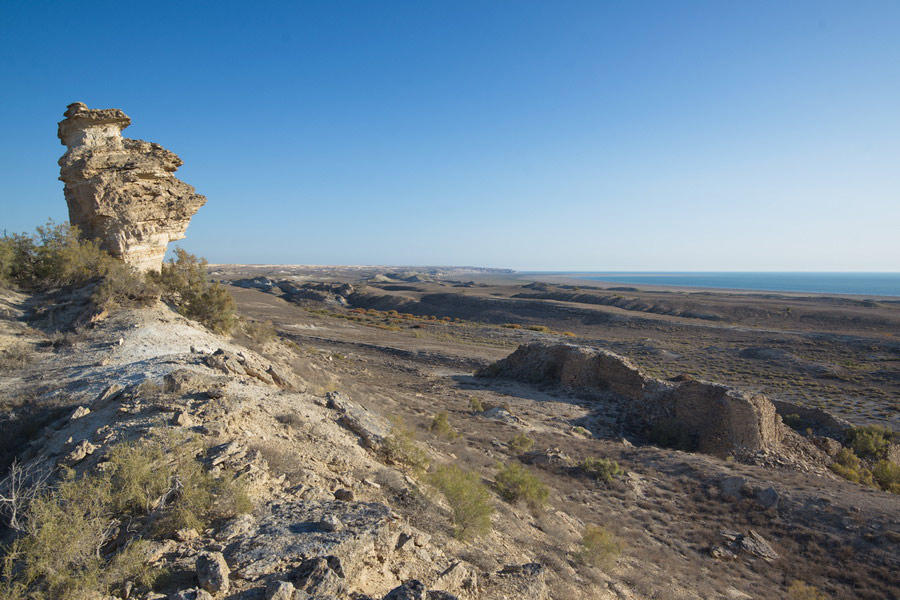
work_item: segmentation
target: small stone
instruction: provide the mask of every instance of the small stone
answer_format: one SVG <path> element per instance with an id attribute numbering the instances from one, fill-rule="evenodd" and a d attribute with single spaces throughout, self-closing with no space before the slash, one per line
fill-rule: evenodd
<path id="1" fill-rule="evenodd" d="M 335 491 L 334 494 L 335 499 L 348 502 L 354 500 L 354 495 L 353 491 L 345 488 L 342 488 Z"/>
<path id="2" fill-rule="evenodd" d="M 336 516 L 332 515 L 326 515 L 320 520 L 319 524 L 319 528 L 323 531 L 330 532 L 334 532 L 339 531 L 343 528 L 343 524 Z"/>
<path id="3" fill-rule="evenodd" d="M 191 528 L 183 528 L 175 531 L 175 537 L 178 541 L 185 542 L 191 541 L 195 539 L 199 538 L 199 533 L 195 529 Z"/>
<path id="4" fill-rule="evenodd" d="M 266 600 L 293 600 L 296 589 L 292 583 L 285 581 L 270 581 L 266 588 L 265 595 Z"/>
<path id="5" fill-rule="evenodd" d="M 83 440 L 65 457 L 65 462 L 70 465 L 73 465 L 79 462 L 95 451 L 98 448 L 87 440 Z"/>
<path id="6" fill-rule="evenodd" d="M 74 419 L 78 419 L 88 415 L 91 412 L 90 409 L 84 406 L 79 406 L 73 413 L 70 418 L 74 420 Z"/>
<path id="7" fill-rule="evenodd" d="M 203 589 L 211 593 L 227 593 L 229 586 L 229 580 L 230 570 L 222 554 L 217 552 L 208 552 L 200 555 L 197 559 L 196 566 L 198 582 Z"/>
<path id="8" fill-rule="evenodd" d="M 213 600 L 213 596 L 205 590 L 196 588 L 190 588 L 192 589 L 183 590 L 175 593 L 169 596 L 169 600 Z"/>
<path id="9" fill-rule="evenodd" d="M 174 424 L 178 426 L 187 428 L 193 426 L 193 420 L 187 412 L 183 411 L 179 411 L 175 416 L 174 420 Z"/>

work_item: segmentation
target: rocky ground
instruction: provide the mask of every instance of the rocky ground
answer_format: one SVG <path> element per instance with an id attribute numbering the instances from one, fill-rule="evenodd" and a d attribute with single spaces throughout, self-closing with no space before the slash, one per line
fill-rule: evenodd
<path id="1" fill-rule="evenodd" d="M 8 292 L 3 297 L 0 343 L 5 351 L 0 391 L 6 402 L 4 456 L 50 465 L 67 464 L 82 472 L 97 468 L 111 445 L 162 430 L 189 431 L 204 440 L 206 463 L 213 469 L 231 468 L 249 482 L 255 510 L 207 529 L 155 541 L 149 559 L 171 571 L 163 589 L 142 595 L 146 598 L 425 598 L 524 598 L 783 598 L 790 583 L 799 578 L 836 598 L 897 598 L 900 536 L 899 497 L 840 480 L 813 458 L 773 451 L 748 460 L 657 448 L 634 436 L 621 418 L 621 406 L 548 384 L 475 377 L 474 372 L 510 354 L 522 342 L 541 341 L 607 345 L 633 358 L 641 368 L 662 372 L 692 370 L 706 378 L 740 384 L 727 369 L 722 379 L 707 376 L 716 364 L 701 367 L 713 344 L 727 355 L 727 364 L 766 365 L 758 385 L 764 391 L 782 370 L 798 371 L 794 361 L 739 356 L 747 348 L 785 348 L 793 355 L 824 335 L 846 340 L 851 353 L 864 344 L 877 372 L 896 371 L 896 342 L 879 335 L 896 316 L 893 306 L 851 307 L 849 319 L 833 321 L 843 309 L 792 298 L 764 309 L 793 320 L 788 334 L 758 313 L 733 323 L 736 301 L 680 299 L 665 310 L 611 299 L 607 305 L 569 299 L 516 297 L 521 294 L 572 292 L 452 280 L 430 281 L 431 276 L 397 272 L 361 285 L 358 280 L 296 279 L 288 290 L 265 284 L 232 288 L 245 318 L 274 324 L 274 337 L 249 328 L 229 340 L 212 334 L 164 307 L 120 312 L 91 324 L 78 297 L 29 297 Z M 402 417 L 434 464 L 456 464 L 475 471 L 492 485 L 498 463 L 520 459 L 552 490 L 544 510 L 492 499 L 496 509 L 490 534 L 465 542 L 453 538 L 447 503 L 419 474 L 387 464 L 379 451 L 395 417 Z M 578 560 L 582 532 L 590 525 L 602 526 L 622 540 L 622 555 L 600 568 Z M 862 422 L 896 420 L 896 381 L 886 375 Z M 588 476 L 577 465 L 589 456 L 616 460 L 625 472 L 607 483 Z M 433 417 L 443 410 L 459 436 L 453 439 L 430 431 Z M 520 433 L 535 441 L 530 452 L 515 451 L 509 442 Z M 869 384 L 864 377 L 839 382 L 862 392 Z"/>

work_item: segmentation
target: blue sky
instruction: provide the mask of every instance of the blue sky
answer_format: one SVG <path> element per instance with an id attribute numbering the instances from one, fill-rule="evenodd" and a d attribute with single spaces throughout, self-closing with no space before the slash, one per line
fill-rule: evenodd
<path id="1" fill-rule="evenodd" d="M 867 1 L 625 2 L 508 1 L 310 2 L 0 2 L 0 175 L 0 230 L 29 231 L 48 217 L 67 218 L 56 162 L 63 150 L 55 135 L 66 104 L 79 100 L 94 108 L 121 107 L 134 121 L 124 135 L 160 143 L 186 161 L 177 175 L 208 197 L 180 245 L 215 262 L 338 264 L 462 264 L 544 270 L 837 270 L 900 271 L 900 3 Z"/>

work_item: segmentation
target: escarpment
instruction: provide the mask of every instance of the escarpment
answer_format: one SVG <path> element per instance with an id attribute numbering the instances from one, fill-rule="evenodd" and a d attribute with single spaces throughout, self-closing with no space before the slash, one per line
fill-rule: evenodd
<path id="1" fill-rule="evenodd" d="M 141 271 L 159 270 L 169 242 L 183 238 L 191 218 L 206 201 L 204 196 L 196 194 L 194 188 L 172 175 L 183 163 L 175 154 L 154 143 L 121 137 L 122 130 L 130 125 L 131 119 L 119 109 L 89 109 L 85 104 L 78 102 L 70 105 L 58 127 L 58 136 L 67 149 L 59 161 L 70 222 L 78 227 L 84 236 L 96 240 L 101 247 Z"/>
<path id="2" fill-rule="evenodd" d="M 790 435 L 777 413 L 774 405 L 764 396 L 709 382 L 693 380 L 675 383 L 647 377 L 629 360 L 607 350 L 566 344 L 548 344 L 537 342 L 521 346 L 508 357 L 479 371 L 477 375 L 484 377 L 496 377 L 534 383 L 548 383 L 590 394 L 601 394 L 622 402 L 624 415 L 629 425 L 640 431 L 666 429 L 689 440 L 691 446 L 703 453 L 724 457 L 738 453 L 779 450 L 784 437 Z"/>

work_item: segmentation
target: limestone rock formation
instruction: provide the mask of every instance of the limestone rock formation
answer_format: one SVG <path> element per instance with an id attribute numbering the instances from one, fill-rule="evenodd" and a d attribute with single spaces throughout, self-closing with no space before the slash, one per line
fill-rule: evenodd
<path id="1" fill-rule="evenodd" d="M 554 345 L 537 342 L 521 346 L 507 358 L 486 367 L 476 374 L 482 377 L 497 377 L 535 383 L 546 383 L 622 401 L 624 415 L 630 424 L 641 431 L 662 425 L 679 430 L 688 435 L 700 452 L 723 457 L 736 452 L 752 452 L 777 449 L 787 432 L 776 412 L 775 406 L 764 396 L 713 383 L 692 380 L 676 384 L 647 377 L 629 360 L 607 350 L 566 344 Z"/>
<path id="2" fill-rule="evenodd" d="M 98 241 L 101 247 L 142 271 L 159 270 L 169 242 L 183 238 L 190 219 L 206 201 L 204 196 L 196 194 L 193 187 L 175 178 L 173 174 L 183 163 L 175 154 L 154 143 L 124 138 L 120 134 L 132 121 L 120 109 L 90 109 L 83 103 L 77 102 L 68 106 L 64 120 L 59 123 L 58 136 L 67 150 L 59 161 L 70 222 L 78 227 L 84 236 Z"/>

